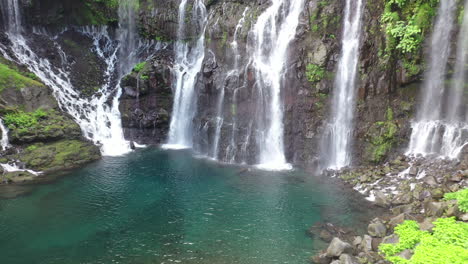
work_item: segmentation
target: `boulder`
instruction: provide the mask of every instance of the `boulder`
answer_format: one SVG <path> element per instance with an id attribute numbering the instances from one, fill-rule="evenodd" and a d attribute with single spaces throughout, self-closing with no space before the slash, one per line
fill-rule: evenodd
<path id="1" fill-rule="evenodd" d="M 368 235 L 364 235 L 361 245 L 361 249 L 365 252 L 369 252 L 372 251 L 372 237 Z"/>
<path id="2" fill-rule="evenodd" d="M 335 237 L 332 241 L 327 249 L 326 254 L 329 257 L 338 257 L 343 253 L 352 253 L 353 249 L 351 245 L 348 243 L 341 241 L 339 238 Z"/>
<path id="3" fill-rule="evenodd" d="M 404 250 L 397 255 L 407 260 L 411 259 L 411 258 L 413 254 L 413 252 L 411 250 L 407 249 Z"/>
<path id="4" fill-rule="evenodd" d="M 391 228 L 393 228 L 398 225 L 402 223 L 406 220 L 412 219 L 413 221 L 414 219 L 414 218 L 410 216 L 410 215 L 406 213 L 402 213 L 390 219 L 389 223 L 388 223 Z"/>
<path id="5" fill-rule="evenodd" d="M 398 235 L 394 234 L 387 236 L 383 238 L 382 243 L 387 244 L 396 244 L 399 242 L 399 238 Z"/>
<path id="6" fill-rule="evenodd" d="M 353 247 L 358 247 L 362 242 L 362 237 L 360 236 L 356 236 L 353 241 L 352 243 Z"/>
<path id="7" fill-rule="evenodd" d="M 437 182 L 435 178 L 432 176 L 428 176 L 424 178 L 423 181 L 423 182 L 432 187 L 433 187 L 437 186 Z"/>
<path id="8" fill-rule="evenodd" d="M 359 261 L 354 257 L 348 254 L 342 254 L 339 259 L 340 260 L 340 264 L 359 264 Z"/>
<path id="9" fill-rule="evenodd" d="M 327 256 L 328 255 L 324 252 L 322 252 L 312 257 L 312 262 L 318 264 L 329 264 L 331 262 L 331 258 Z"/>
<path id="10" fill-rule="evenodd" d="M 385 225 L 380 221 L 376 221 L 368 225 L 368 233 L 373 237 L 383 237 L 386 235 L 387 229 Z"/>
<path id="11" fill-rule="evenodd" d="M 393 205 L 398 205 L 407 204 L 411 203 L 412 199 L 412 194 L 408 192 L 404 192 L 396 196 L 392 202 Z"/>
<path id="12" fill-rule="evenodd" d="M 438 202 L 428 201 L 423 204 L 426 216 L 434 216 L 438 217 L 442 216 L 447 207 L 446 203 L 442 202 Z"/>
<path id="13" fill-rule="evenodd" d="M 387 197 L 382 191 L 377 190 L 375 191 L 374 192 L 375 200 L 375 204 L 378 206 L 383 207 L 387 207 L 390 203 Z"/>
<path id="14" fill-rule="evenodd" d="M 426 218 L 422 221 L 424 222 L 419 223 L 419 226 L 421 230 L 426 231 L 432 231 L 432 229 L 434 226 L 433 221 L 436 219 L 430 218 Z"/>
<path id="15" fill-rule="evenodd" d="M 412 176 L 416 176 L 418 173 L 419 169 L 417 167 L 413 166 L 412 166 L 409 171 L 409 175 Z"/>

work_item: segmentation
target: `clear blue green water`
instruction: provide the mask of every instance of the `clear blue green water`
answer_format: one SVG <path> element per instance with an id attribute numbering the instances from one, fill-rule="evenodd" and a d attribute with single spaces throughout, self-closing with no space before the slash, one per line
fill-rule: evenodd
<path id="1" fill-rule="evenodd" d="M 298 171 L 277 173 L 252 170 L 246 171 L 239 167 L 230 167 L 191 157 L 190 153 L 146 149 L 121 157 L 107 158 L 71 173 L 49 184 L 29 187 L 32 192 L 16 198 L 0 200 L 0 263 L 10 264 L 23 263 L 58 263 L 63 264 L 86 263 L 194 263 L 230 264 L 309 263 L 308 258 L 325 245 L 306 235 L 306 230 L 319 220 L 338 224 L 359 226 L 366 219 L 365 202 L 346 193 L 340 187 L 322 182 L 318 178 Z M 0 193 L 8 191 L 2 186 Z"/>

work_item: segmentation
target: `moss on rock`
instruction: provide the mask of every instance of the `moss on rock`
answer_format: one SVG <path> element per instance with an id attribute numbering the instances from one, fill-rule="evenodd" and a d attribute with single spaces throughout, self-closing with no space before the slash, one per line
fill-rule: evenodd
<path id="1" fill-rule="evenodd" d="M 37 110 L 33 112 L 25 112 L 21 111 L 12 113 L 5 115 L 5 123 L 10 130 L 10 142 L 18 144 L 22 144 L 43 141 L 50 141 L 60 139 L 79 139 L 81 136 L 81 131 L 79 126 L 70 118 L 54 110 L 45 111 L 41 110 Z"/>
<path id="2" fill-rule="evenodd" d="M 48 172 L 74 168 L 99 159 L 100 155 L 99 148 L 91 143 L 78 140 L 61 140 L 53 143 L 44 144 L 40 143 L 36 144 L 25 149 L 21 156 L 21 160 L 26 164 L 26 167 L 39 171 Z"/>

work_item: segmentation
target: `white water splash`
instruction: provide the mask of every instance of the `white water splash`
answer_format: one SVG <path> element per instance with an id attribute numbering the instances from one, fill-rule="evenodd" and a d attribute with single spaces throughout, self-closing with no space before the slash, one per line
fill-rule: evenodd
<path id="1" fill-rule="evenodd" d="M 80 126 L 85 137 L 100 145 L 102 154 L 110 156 L 122 155 L 130 151 L 130 143 L 125 140 L 121 124 L 121 118 L 118 106 L 121 93 L 120 84 L 120 77 L 131 69 L 136 62 L 137 54 L 151 45 L 139 41 L 135 32 L 133 3 L 137 0 L 121 0 L 119 10 L 119 28 L 117 32 L 119 43 L 115 44 L 109 36 L 106 27 L 90 27 L 78 29 L 81 33 L 89 36 L 94 42 L 94 49 L 106 64 L 105 79 L 105 85 L 91 99 L 83 98 L 75 90 L 70 80 L 70 74 L 66 68 L 57 68 L 48 60 L 37 55 L 29 45 L 28 40 L 24 37 L 17 0 L 8 0 L 7 4 L 9 17 L 15 17 L 14 21 L 9 24 L 7 34 L 12 43 L 11 49 L 15 56 L 16 61 L 27 66 L 29 70 L 35 74 L 48 86 L 52 89 L 60 107 L 68 112 Z M 57 36 L 49 36 L 62 58 L 62 63 L 67 58 L 56 41 Z M 112 98 L 112 105 L 106 103 Z M 117 71 L 117 81 L 114 81 L 116 71 Z M 116 70 L 117 64 L 122 65 Z M 5 51 L 1 52 L 6 55 Z"/>
<path id="2" fill-rule="evenodd" d="M 419 110 L 417 120 L 412 122 L 412 133 L 410 143 L 406 155 L 412 156 L 419 154 L 423 156 L 433 155 L 445 158 L 456 159 L 464 146 L 468 143 L 468 125 L 465 114 L 463 110 L 464 104 L 464 96 L 463 91 L 466 80 L 465 69 L 468 46 L 468 13 L 466 9 L 468 6 L 468 1 L 465 2 L 465 7 L 464 21 L 459 34 L 457 54 L 457 60 L 451 89 L 446 92 L 445 85 L 445 78 L 451 47 L 451 33 L 455 22 L 456 0 L 440 1 L 438 17 L 435 23 L 433 35 L 431 41 L 430 63 L 423 86 L 422 95 L 422 104 Z M 444 103 L 446 106 L 444 112 Z M 448 97 L 447 101 L 443 100 Z M 445 96 L 447 92 L 449 96 Z"/>
<path id="3" fill-rule="evenodd" d="M 203 62 L 205 55 L 204 39 L 207 19 L 206 9 L 202 0 L 195 0 L 191 9 L 191 23 L 195 23 L 200 32 L 197 40 L 193 43 L 188 41 L 186 31 L 187 23 L 186 19 L 187 5 L 187 0 L 182 0 L 179 6 L 179 19 L 178 38 L 175 47 L 175 52 L 176 56 L 174 70 L 175 77 L 174 98 L 174 103 L 170 125 L 168 141 L 163 147 L 173 149 L 193 148 L 193 120 L 196 113 L 196 104 L 195 85 L 202 67 Z"/>
<path id="4" fill-rule="evenodd" d="M 356 85 L 357 70 L 359 58 L 359 48 L 361 32 L 362 9 L 363 11 L 362 0 L 346 0 L 342 46 L 338 69 L 335 81 L 335 89 L 333 93 L 332 106 L 332 114 L 330 122 L 327 126 L 324 136 L 325 137 L 323 149 L 326 166 L 325 167 L 329 169 L 338 169 L 351 165 L 351 155 L 350 155 L 354 126 L 353 122 L 355 109 Z"/>
<path id="5" fill-rule="evenodd" d="M 288 59 L 287 53 L 290 42 L 294 39 L 299 22 L 299 18 L 304 6 L 304 0 L 272 0 L 272 5 L 265 10 L 259 17 L 255 25 L 250 33 L 254 40 L 252 61 L 256 76 L 258 92 L 262 101 L 259 105 L 264 108 L 259 111 L 263 126 L 263 130 L 258 135 L 257 143 L 260 152 L 259 157 L 260 164 L 257 167 L 268 170 L 283 170 L 292 169 L 291 165 L 287 163 L 284 152 L 283 104 L 281 98 L 281 86 L 285 70 L 285 65 Z"/>

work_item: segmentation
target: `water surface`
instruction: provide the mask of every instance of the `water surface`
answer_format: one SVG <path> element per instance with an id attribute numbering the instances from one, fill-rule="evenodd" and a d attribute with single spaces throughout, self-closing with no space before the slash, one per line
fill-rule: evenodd
<path id="1" fill-rule="evenodd" d="M 238 167 L 227 167 L 201 159 L 195 159 L 188 153 L 181 151 L 165 151 L 154 149 L 146 149 L 121 157 L 109 157 L 76 171 L 48 185 L 34 186 L 31 193 L 17 198 L 0 200 L 0 262 L 9 264 L 24 263 L 133 263 L 194 263 L 230 264 L 309 263 L 308 258 L 325 245 L 306 235 L 306 230 L 317 221 L 324 221 L 347 225 L 362 225 L 366 216 L 364 201 L 355 199 L 338 186 L 321 182 L 317 178 L 298 171 L 278 173 L 242 169 Z M 0 193 L 7 191 L 3 186 Z"/>

